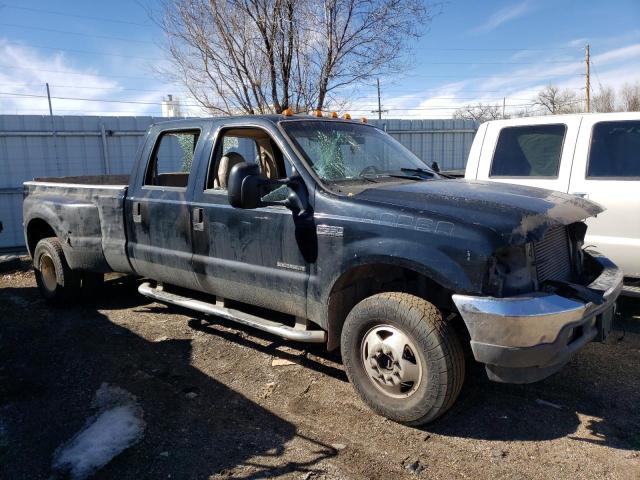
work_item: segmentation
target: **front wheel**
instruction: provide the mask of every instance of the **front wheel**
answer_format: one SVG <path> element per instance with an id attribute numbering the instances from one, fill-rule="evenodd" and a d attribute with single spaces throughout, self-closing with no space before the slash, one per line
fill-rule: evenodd
<path id="1" fill-rule="evenodd" d="M 451 325 L 444 321 L 440 312 L 434 305 L 421 298 L 405 293 L 391 292 L 378 294 L 367 298 L 356 305 L 348 315 L 343 328 L 341 340 L 341 352 L 348 377 L 363 400 L 377 413 L 398 422 L 410 425 L 420 425 L 436 419 L 452 406 L 461 390 L 465 373 L 464 354 L 459 340 Z"/>

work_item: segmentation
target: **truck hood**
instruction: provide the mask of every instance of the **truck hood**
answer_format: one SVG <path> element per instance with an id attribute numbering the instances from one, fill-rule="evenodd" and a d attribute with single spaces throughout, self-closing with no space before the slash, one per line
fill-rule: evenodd
<path id="1" fill-rule="evenodd" d="M 548 228 L 559 225 L 566 225 L 596 215 L 604 210 L 600 205 L 569 194 L 537 188 L 504 183 L 462 180 L 427 180 L 408 183 L 396 183 L 372 187 L 358 193 L 353 198 L 411 210 L 420 215 L 433 216 L 455 222 L 487 228 L 495 232 L 506 242 L 510 244 L 539 240 Z"/>

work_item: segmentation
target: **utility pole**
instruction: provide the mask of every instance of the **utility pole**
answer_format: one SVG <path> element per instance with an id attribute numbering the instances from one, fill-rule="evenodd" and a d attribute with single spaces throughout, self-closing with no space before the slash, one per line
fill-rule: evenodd
<path id="1" fill-rule="evenodd" d="M 387 110 L 382 110 L 381 105 L 381 95 L 379 77 L 377 80 L 377 88 L 378 104 L 378 108 L 377 110 L 373 110 L 372 113 L 377 113 L 378 115 L 378 119 L 380 120 L 382 119 L 381 114 L 387 112 Z"/>
<path id="2" fill-rule="evenodd" d="M 590 111 L 590 46 L 588 43 L 585 48 L 586 75 L 586 112 L 589 113 Z"/>
<path id="3" fill-rule="evenodd" d="M 47 83 L 46 82 L 47 97 L 48 101 L 49 111 L 51 117 L 53 116 L 52 109 L 52 104 L 51 100 L 49 84 Z"/>
<path id="4" fill-rule="evenodd" d="M 503 119 L 507 118 L 505 116 L 506 100 L 506 97 L 503 97 L 502 114 L 502 119 Z"/>

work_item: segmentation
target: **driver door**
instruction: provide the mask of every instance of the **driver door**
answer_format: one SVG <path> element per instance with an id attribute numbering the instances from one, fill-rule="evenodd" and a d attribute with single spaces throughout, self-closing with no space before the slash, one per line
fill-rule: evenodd
<path id="1" fill-rule="evenodd" d="M 230 207 L 227 196 L 227 179 L 232 166 L 241 162 L 260 163 L 262 173 L 271 178 L 284 178 L 291 173 L 291 165 L 284 156 L 271 135 L 262 128 L 240 127 L 219 131 L 216 136 L 205 184 L 194 192 L 193 215 L 193 266 L 199 286 L 204 291 L 222 297 L 263 307 L 297 316 L 306 317 L 306 296 L 310 265 L 305 259 L 296 239 L 296 230 L 300 228 L 290 210 L 282 206 L 272 206 L 246 210 Z"/>

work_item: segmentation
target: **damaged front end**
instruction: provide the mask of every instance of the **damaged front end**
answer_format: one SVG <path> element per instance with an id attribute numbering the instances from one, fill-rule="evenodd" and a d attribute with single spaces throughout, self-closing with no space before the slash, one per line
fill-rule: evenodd
<path id="1" fill-rule="evenodd" d="M 511 383 L 529 383 L 543 379 L 563 367 L 577 350 L 595 338 L 603 340 L 611 328 L 616 299 L 622 289 L 622 271 L 606 258 L 595 252 L 583 251 L 586 226 L 583 222 L 575 222 L 568 225 L 552 225 L 534 240 L 498 249 L 490 262 L 484 288 L 486 296 L 453 295 L 453 299 L 470 333 L 472 350 L 477 361 L 484 363 L 490 380 Z"/>

